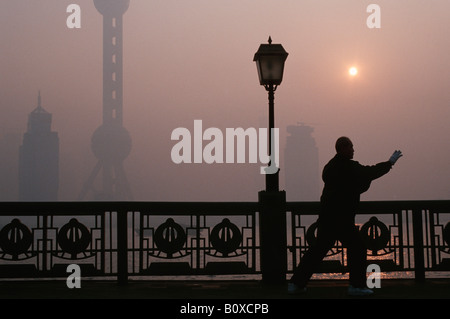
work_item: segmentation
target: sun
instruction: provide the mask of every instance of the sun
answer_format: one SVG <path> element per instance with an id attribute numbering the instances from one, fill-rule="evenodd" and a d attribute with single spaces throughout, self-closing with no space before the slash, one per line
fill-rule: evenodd
<path id="1" fill-rule="evenodd" d="M 355 67 L 351 67 L 348 72 L 349 72 L 350 76 L 356 76 L 358 73 L 358 69 Z"/>

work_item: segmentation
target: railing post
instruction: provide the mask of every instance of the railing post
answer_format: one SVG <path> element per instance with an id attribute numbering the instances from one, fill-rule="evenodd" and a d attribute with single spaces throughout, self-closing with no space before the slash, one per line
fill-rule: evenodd
<path id="1" fill-rule="evenodd" d="M 412 213 L 413 231 L 414 256 L 415 280 L 422 283 L 425 279 L 424 253 L 423 238 L 423 230 L 422 213 L 421 209 L 414 209 Z"/>
<path id="2" fill-rule="evenodd" d="M 49 215 L 45 214 L 42 216 L 43 220 L 43 226 L 42 224 L 43 230 L 43 235 L 42 258 L 42 268 L 43 272 L 47 273 L 49 269 L 47 263 L 47 256 L 48 232 L 48 216 Z"/>
<path id="3" fill-rule="evenodd" d="M 127 211 L 117 211 L 117 248 L 118 250 L 117 261 L 118 281 L 119 285 L 127 284 L 128 278 L 128 254 L 127 247 L 128 249 L 127 236 Z"/>
<path id="4" fill-rule="evenodd" d="M 286 228 L 286 193 L 283 191 L 272 192 L 263 191 L 259 192 L 260 215 L 259 220 L 260 242 L 261 247 L 260 258 L 260 262 L 262 273 L 262 279 L 264 283 L 275 284 L 280 284 L 285 283 L 286 279 L 287 265 L 287 251 Z"/>

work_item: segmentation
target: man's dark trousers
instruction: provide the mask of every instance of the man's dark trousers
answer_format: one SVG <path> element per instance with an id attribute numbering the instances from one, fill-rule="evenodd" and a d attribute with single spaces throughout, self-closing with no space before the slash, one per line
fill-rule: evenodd
<path id="1" fill-rule="evenodd" d="M 325 257 L 327 253 L 333 246 L 336 240 L 339 240 L 343 246 L 347 248 L 347 263 L 349 271 L 349 278 L 350 284 L 354 287 L 361 288 L 366 287 L 366 263 L 367 251 L 364 243 L 362 240 L 358 230 L 353 221 L 341 222 L 335 221 L 322 221 L 318 219 L 317 240 L 302 257 L 300 264 L 296 268 L 290 281 L 300 287 L 305 287 L 307 283 L 322 261 Z"/>

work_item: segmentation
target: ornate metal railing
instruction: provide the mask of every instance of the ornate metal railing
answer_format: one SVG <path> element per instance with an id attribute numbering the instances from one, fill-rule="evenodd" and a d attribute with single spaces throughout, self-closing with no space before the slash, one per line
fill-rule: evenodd
<path id="1" fill-rule="evenodd" d="M 247 274 L 257 274 L 261 273 L 258 263 L 259 248 L 257 231 L 258 203 L 161 203 L 117 202 L 113 203 L 91 202 L 54 202 L 50 203 L 4 202 L 0 204 L 1 213 L 0 242 L 0 278 L 28 278 L 67 277 L 67 266 L 74 263 L 80 266 L 83 276 L 92 277 L 116 277 L 125 282 L 129 276 Z"/>
<path id="2" fill-rule="evenodd" d="M 261 252 L 259 228 L 260 203 L 254 202 L 171 202 L 54 202 L 50 203 L 0 202 L 0 278 L 47 278 L 68 277 L 67 267 L 70 263 L 80 265 L 83 277 L 119 278 L 119 282 L 126 282 L 129 277 L 146 278 L 150 276 L 233 275 L 262 275 L 260 262 Z M 417 279 L 424 279 L 426 271 L 450 271 L 450 201 L 396 201 L 392 202 L 363 202 L 357 218 L 361 233 L 367 244 L 369 263 L 377 263 L 383 272 L 397 271 L 414 272 Z M 287 202 L 286 207 L 287 273 L 291 272 L 315 238 L 315 224 L 319 206 L 318 202 Z M 320 272 L 346 272 L 346 251 L 338 241 L 322 264 Z"/>

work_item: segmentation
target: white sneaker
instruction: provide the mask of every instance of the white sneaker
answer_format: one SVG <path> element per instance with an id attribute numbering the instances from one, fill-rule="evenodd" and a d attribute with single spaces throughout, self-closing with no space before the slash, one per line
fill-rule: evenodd
<path id="1" fill-rule="evenodd" d="M 373 294 L 373 291 L 367 288 L 356 288 L 351 285 L 348 288 L 348 295 L 353 296 L 368 296 Z"/>
<path id="2" fill-rule="evenodd" d="M 301 288 L 295 284 L 293 283 L 288 283 L 288 294 L 293 294 L 291 295 L 297 294 L 301 294 L 306 292 L 306 287 Z"/>

